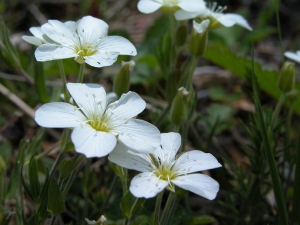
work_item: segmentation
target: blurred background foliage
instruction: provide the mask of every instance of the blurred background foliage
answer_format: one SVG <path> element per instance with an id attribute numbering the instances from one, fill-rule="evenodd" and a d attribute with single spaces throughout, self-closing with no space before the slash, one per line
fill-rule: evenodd
<path id="1" fill-rule="evenodd" d="M 268 123 L 280 93 L 278 86 L 279 70 L 284 60 L 281 52 L 276 19 L 276 5 L 274 0 L 263 1 L 255 0 L 220 0 L 218 5 L 228 5 L 226 12 L 234 12 L 243 15 L 254 29 L 251 33 L 240 27 L 223 28 L 210 32 L 208 48 L 203 58 L 199 61 L 193 77 L 193 84 L 197 100 L 196 109 L 189 123 L 188 149 L 199 149 L 213 154 L 222 162 L 223 168 L 208 173 L 220 183 L 220 191 L 215 201 L 208 202 L 202 198 L 180 190 L 180 199 L 171 224 L 277 224 L 275 201 L 266 159 L 261 150 L 261 132 L 255 124 L 252 113 L 255 109 L 251 95 L 252 89 L 248 79 L 249 71 L 253 65 L 261 92 L 260 97 L 264 110 L 264 115 Z M 0 59 L 0 83 L 25 102 L 34 111 L 42 102 L 59 101 L 62 90 L 57 61 L 38 63 L 33 56 L 35 48 L 22 40 L 21 36 L 29 33 L 29 28 L 46 23 L 48 19 L 66 20 L 77 20 L 85 15 L 91 15 L 102 19 L 109 24 L 109 35 L 116 34 L 126 37 L 134 43 L 139 53 L 135 58 L 136 65 L 131 77 L 131 90 L 140 94 L 147 102 L 147 108 L 141 116 L 154 124 L 163 110 L 167 107 L 165 74 L 162 66 L 165 61 L 164 51 L 169 51 L 164 38 L 169 26 L 168 18 L 159 12 L 147 15 L 139 13 L 136 7 L 137 1 L 127 0 L 38 0 L 34 1 L 2 0 L 0 4 L 1 20 L 1 29 L 4 30 L 4 21 L 10 33 L 10 40 L 16 49 L 20 65 L 15 64 L 1 48 Z M 32 224 L 33 219 L 47 217 L 42 203 L 46 199 L 43 189 L 50 180 L 48 171 L 58 154 L 60 149 L 57 142 L 62 134 L 60 129 L 41 129 L 35 123 L 32 117 L 2 94 L 0 96 L 0 214 L 12 218 L 10 224 Z M 122 220 L 122 212 L 119 205 L 122 197 L 121 185 L 106 158 L 94 158 L 81 165 L 65 200 L 65 210 L 59 218 L 60 224 L 85 224 L 85 218 L 97 220 L 103 213 L 114 224 L 120 224 Z M 272 144 L 278 165 L 287 207 L 291 208 L 295 150 L 300 110 L 300 100 L 297 96 L 293 105 L 286 100 L 278 123 L 272 131 L 273 140 Z M 299 49 L 300 4 L 299 0 L 281 0 L 278 9 L 280 19 L 283 51 Z M 121 61 L 129 61 L 129 57 L 121 56 L 113 66 L 99 69 L 88 67 L 85 82 L 100 83 L 105 86 L 107 91 L 111 91 L 113 79 L 121 67 Z M 154 199 L 149 199 L 142 209 L 141 216 L 136 217 L 131 224 L 148 224 L 150 215 L 154 208 Z M 75 82 L 79 66 L 72 58 L 63 61 L 69 82 Z M 158 126 L 161 132 L 170 132 L 170 123 L 168 117 Z M 286 118 L 292 107 L 295 111 L 287 130 Z M 188 58 L 188 53 L 182 49 L 178 63 L 182 63 Z M 33 84 L 33 80 L 38 84 L 44 76 L 46 87 Z M 70 143 L 67 159 L 73 156 L 73 147 Z M 110 201 L 106 203 L 107 196 L 113 192 Z M 251 60 L 251 49 L 253 49 L 254 65 Z M 30 78 L 25 77 L 22 71 L 26 71 Z M 2 216 L 0 224 L 6 224 Z M 288 151 L 288 156 L 280 153 Z M 131 170 L 130 176 L 137 174 Z M 299 83 L 295 88 L 300 89 Z M 53 183 L 54 190 L 57 184 Z"/>

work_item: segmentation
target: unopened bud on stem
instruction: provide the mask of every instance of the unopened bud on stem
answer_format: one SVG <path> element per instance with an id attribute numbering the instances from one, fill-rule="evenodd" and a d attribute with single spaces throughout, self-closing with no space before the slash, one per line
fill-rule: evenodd
<path id="1" fill-rule="evenodd" d="M 295 81 L 295 65 L 293 62 L 287 61 L 283 64 L 283 65 L 281 69 L 278 84 L 278 86 L 281 92 L 285 94 L 293 90 Z"/>
<path id="2" fill-rule="evenodd" d="M 132 60 L 128 62 L 122 62 L 122 67 L 114 79 L 113 90 L 117 95 L 119 98 L 123 93 L 127 93 L 129 91 L 130 83 L 130 72 L 133 68 L 135 66 L 135 62 Z"/>
<path id="3" fill-rule="evenodd" d="M 171 114 L 171 119 L 173 123 L 177 126 L 178 126 L 183 122 L 184 122 L 187 116 L 187 110 L 188 112 L 187 105 L 187 96 L 189 93 L 185 88 L 181 87 L 178 90 L 178 92 L 174 99 L 172 103 Z"/>

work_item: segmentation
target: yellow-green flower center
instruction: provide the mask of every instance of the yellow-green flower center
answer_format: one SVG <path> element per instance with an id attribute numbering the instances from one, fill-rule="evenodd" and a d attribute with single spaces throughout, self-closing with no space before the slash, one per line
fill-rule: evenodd
<path id="1" fill-rule="evenodd" d="M 84 45 L 86 46 L 81 46 L 81 48 L 80 48 L 76 46 L 75 47 L 75 52 L 77 53 L 77 57 L 74 59 L 79 63 L 84 63 L 84 57 L 89 56 L 90 56 L 96 53 L 97 51 L 93 46 L 89 45 Z"/>
<path id="2" fill-rule="evenodd" d="M 111 129 L 108 118 L 104 117 L 99 117 L 101 118 L 95 117 L 97 118 L 94 118 L 88 121 L 88 124 L 93 128 L 98 131 L 107 132 L 111 131 L 112 127 Z"/>
<path id="3" fill-rule="evenodd" d="M 176 177 L 173 175 L 175 175 L 172 171 L 168 170 L 157 170 L 159 171 L 155 171 L 154 174 L 162 180 L 170 181 L 171 180 Z"/>

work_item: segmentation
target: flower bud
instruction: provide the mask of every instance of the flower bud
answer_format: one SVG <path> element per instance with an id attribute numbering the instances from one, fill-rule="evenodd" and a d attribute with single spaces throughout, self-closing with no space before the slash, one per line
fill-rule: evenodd
<path id="1" fill-rule="evenodd" d="M 189 93 L 185 88 L 181 87 L 178 90 L 178 92 L 174 99 L 172 103 L 171 114 L 171 121 L 177 126 L 178 126 L 183 122 L 184 122 L 187 116 L 187 110 L 188 112 L 187 105 L 187 96 Z"/>
<path id="2" fill-rule="evenodd" d="M 208 33 L 208 29 L 210 22 L 210 20 L 206 19 L 208 20 L 204 20 L 200 23 L 197 23 L 194 19 L 193 24 L 193 29 L 190 37 L 189 50 L 192 55 L 198 56 L 202 56 L 206 49 Z"/>
<path id="3" fill-rule="evenodd" d="M 113 90 L 117 95 L 119 98 L 123 93 L 127 93 L 129 91 L 130 81 L 130 72 L 133 68 L 135 66 L 135 62 L 132 60 L 128 62 L 122 62 L 122 67 L 116 76 L 114 80 Z"/>
<path id="4" fill-rule="evenodd" d="M 185 44 L 187 36 L 188 36 L 188 30 L 186 25 L 184 24 L 186 23 L 181 23 L 181 24 L 178 28 L 176 32 L 176 44 L 177 46 L 181 46 Z"/>
<path id="5" fill-rule="evenodd" d="M 287 93 L 291 91 L 293 89 L 295 81 L 295 64 L 291 62 L 287 61 L 283 64 L 283 65 L 281 69 L 279 78 L 278 85 L 279 88 L 282 93 Z"/>

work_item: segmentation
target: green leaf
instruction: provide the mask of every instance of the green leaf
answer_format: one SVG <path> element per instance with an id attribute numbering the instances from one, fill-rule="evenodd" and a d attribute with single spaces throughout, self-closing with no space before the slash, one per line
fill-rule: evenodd
<path id="1" fill-rule="evenodd" d="M 35 202 L 35 203 L 37 202 L 37 198 L 36 197 L 32 192 L 31 188 L 30 187 L 26 182 L 23 175 L 23 167 L 22 165 L 21 174 L 21 181 L 26 193 L 27 193 L 31 200 Z"/>
<path id="2" fill-rule="evenodd" d="M 61 162 L 59 170 L 59 174 L 60 174 L 59 178 L 60 182 L 64 181 L 77 167 L 82 161 L 85 158 L 84 155 L 80 154 L 76 154 L 75 156 L 70 159 L 65 159 Z"/>
<path id="3" fill-rule="evenodd" d="M 34 77 L 36 90 L 39 97 L 42 103 L 45 103 L 50 102 L 50 98 L 48 93 L 47 90 L 46 84 L 44 71 L 43 68 L 43 63 L 38 61 L 34 60 Z"/>
<path id="4" fill-rule="evenodd" d="M 8 28 L 6 26 L 2 17 L 0 17 L 0 55 L 4 58 L 10 63 L 13 68 L 17 69 L 20 67 L 20 63 L 19 59 L 18 54 L 15 48 L 12 44 L 10 40 L 10 36 Z"/>
<path id="5" fill-rule="evenodd" d="M 65 211 L 65 205 L 63 197 L 60 189 L 58 184 L 55 179 L 54 177 L 50 178 L 50 181 L 48 189 L 48 205 L 47 210 L 51 213 L 55 215 L 58 215 Z"/>
<path id="6" fill-rule="evenodd" d="M 74 170 L 73 169 L 64 187 L 62 194 L 63 198 L 65 199 L 70 189 L 70 188 L 76 177 L 78 169 L 78 165 Z"/>
<path id="7" fill-rule="evenodd" d="M 25 157 L 25 152 L 27 149 L 28 140 L 21 140 L 20 144 L 19 145 L 18 152 L 16 160 L 16 162 L 14 165 L 13 170 L 11 176 L 10 183 L 9 181 L 7 192 L 6 199 L 11 199 L 15 194 L 19 186 L 20 178 L 22 167 L 21 165 L 23 165 Z"/>
<path id="8" fill-rule="evenodd" d="M 124 216 L 128 219 L 140 212 L 143 207 L 144 204 L 146 199 L 144 198 L 137 198 L 133 196 L 130 192 L 131 191 L 127 191 L 121 201 L 120 206 Z"/>
<path id="9" fill-rule="evenodd" d="M 39 202 L 40 204 L 37 211 L 36 216 L 36 221 L 39 223 L 43 223 L 43 221 L 47 218 L 48 214 L 47 208 L 48 202 L 48 189 L 50 180 L 49 176 L 49 172 L 47 169 L 46 176 L 43 186 L 41 190 L 41 193 L 39 197 Z"/>
<path id="10" fill-rule="evenodd" d="M 229 48 L 219 43 L 218 44 L 210 45 L 207 49 L 204 55 L 205 58 L 226 69 L 227 69 L 237 76 L 241 78 L 246 79 L 247 69 L 252 68 L 252 62 L 248 58 L 235 55 Z M 256 74 L 259 87 L 273 97 L 279 99 L 281 93 L 278 87 L 279 72 L 270 70 L 264 69 L 260 63 L 254 62 L 253 65 Z M 296 112 L 300 114 L 300 100 L 299 95 L 294 104 L 294 108 Z M 300 85 L 295 83 L 295 88 L 300 91 Z"/>
<path id="11" fill-rule="evenodd" d="M 30 161 L 29 166 L 29 180 L 32 193 L 35 199 L 37 199 L 39 195 L 40 191 L 40 185 L 38 175 L 37 164 L 34 155 Z"/>
<path id="12" fill-rule="evenodd" d="M 36 153 L 37 153 L 40 148 L 41 150 L 41 145 L 43 138 L 44 135 L 46 130 L 45 128 L 41 128 L 35 136 L 30 143 L 30 144 L 27 150 L 26 151 L 26 156 L 30 158 Z"/>

